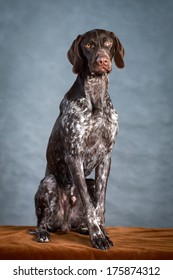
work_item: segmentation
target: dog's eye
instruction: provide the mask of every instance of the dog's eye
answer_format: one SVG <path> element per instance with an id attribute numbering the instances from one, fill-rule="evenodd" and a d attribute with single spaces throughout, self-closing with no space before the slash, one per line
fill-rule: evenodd
<path id="1" fill-rule="evenodd" d="M 112 41 L 110 40 L 108 40 L 104 42 L 104 44 L 107 48 L 108 47 L 112 45 Z"/>
<path id="2" fill-rule="evenodd" d="M 87 49 L 91 49 L 94 48 L 94 44 L 90 43 L 86 43 L 88 44 L 85 44 L 85 48 Z"/>

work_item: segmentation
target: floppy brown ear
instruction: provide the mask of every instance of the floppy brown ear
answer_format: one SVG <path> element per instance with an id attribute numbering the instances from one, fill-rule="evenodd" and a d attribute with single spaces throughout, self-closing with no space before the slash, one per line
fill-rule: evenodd
<path id="1" fill-rule="evenodd" d="M 125 65 L 123 58 L 124 58 L 125 52 L 125 51 L 121 43 L 117 37 L 116 37 L 114 33 L 112 33 L 114 37 L 114 40 L 116 44 L 116 50 L 114 56 L 114 61 L 115 63 L 118 68 L 123 68 Z"/>
<path id="2" fill-rule="evenodd" d="M 67 56 L 70 62 L 73 66 L 73 72 L 76 74 L 80 73 L 82 71 L 83 65 L 83 60 L 80 55 L 79 46 L 79 45 L 81 41 L 82 36 L 80 35 L 78 35 L 76 39 L 73 42 L 70 48 L 67 53 Z"/>

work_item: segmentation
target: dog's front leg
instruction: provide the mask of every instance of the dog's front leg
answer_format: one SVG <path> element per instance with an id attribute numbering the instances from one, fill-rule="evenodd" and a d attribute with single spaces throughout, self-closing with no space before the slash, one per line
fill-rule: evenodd
<path id="1" fill-rule="evenodd" d="M 93 247 L 104 250 L 107 250 L 110 246 L 110 244 L 105 234 L 100 227 L 99 223 L 98 222 L 95 208 L 91 200 L 87 187 L 84 175 L 83 164 L 82 160 L 71 156 L 68 159 L 68 164 L 71 175 L 74 183 L 77 188 L 83 205 L 84 213 L 86 217 L 86 220 L 91 240 Z"/>
<path id="2" fill-rule="evenodd" d="M 96 211 L 97 219 L 99 223 L 100 227 L 105 235 L 111 247 L 113 244 L 108 235 L 105 229 L 105 209 L 106 195 L 106 191 L 109 174 L 110 170 L 111 160 L 110 154 L 108 154 L 104 159 L 101 164 L 98 165 L 95 172 L 95 189 L 96 207 Z"/>
<path id="3" fill-rule="evenodd" d="M 106 193 L 107 183 L 109 175 L 111 162 L 111 158 L 110 155 L 107 155 L 101 163 L 96 167 L 95 174 L 95 188 L 96 206 L 96 210 L 99 221 L 103 226 L 105 222 L 105 216 L 104 218 L 105 210 L 105 205 Z"/>

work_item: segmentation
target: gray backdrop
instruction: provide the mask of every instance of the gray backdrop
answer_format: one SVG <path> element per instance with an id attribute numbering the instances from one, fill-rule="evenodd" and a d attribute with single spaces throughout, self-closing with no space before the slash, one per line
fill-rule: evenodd
<path id="1" fill-rule="evenodd" d="M 109 89 L 114 105 L 119 113 L 120 129 L 116 145 L 113 152 L 112 165 L 107 195 L 107 206 L 106 219 L 107 225 L 158 227 L 173 227 L 173 122 L 173 36 L 172 32 L 173 24 L 173 0 L 89 0 L 85 1 L 71 0 L 0 0 L 0 224 L 23 225 L 32 225 L 36 223 L 33 198 L 39 182 L 44 175 L 45 163 L 45 152 L 49 135 L 59 110 L 60 101 L 73 82 L 76 77 L 71 70 L 71 66 L 66 57 L 67 50 L 77 35 L 94 28 L 106 29 L 115 32 L 126 50 L 125 62 L 127 67 L 121 71 L 114 67 L 110 77 L 110 84 Z"/>

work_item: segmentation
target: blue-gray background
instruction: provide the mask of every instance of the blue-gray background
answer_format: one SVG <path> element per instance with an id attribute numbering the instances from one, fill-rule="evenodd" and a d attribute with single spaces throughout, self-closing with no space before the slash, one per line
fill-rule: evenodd
<path id="1" fill-rule="evenodd" d="M 71 0 L 0 0 L 0 224 L 23 225 L 32 225 L 36 223 L 33 199 L 40 179 L 44 176 L 45 164 L 45 152 L 49 135 L 59 110 L 60 101 L 75 79 L 75 75 L 71 71 L 71 66 L 66 57 L 67 50 L 77 35 L 94 28 L 106 29 L 115 32 L 124 46 L 126 51 L 125 62 L 127 67 L 121 71 L 114 67 L 110 77 L 109 91 L 114 104 L 119 113 L 120 129 L 112 159 L 112 165 L 107 196 L 107 204 L 106 221 L 107 225 L 158 227 L 173 227 L 173 221 L 173 84 L 173 0 L 89 0 L 85 1 Z"/>

